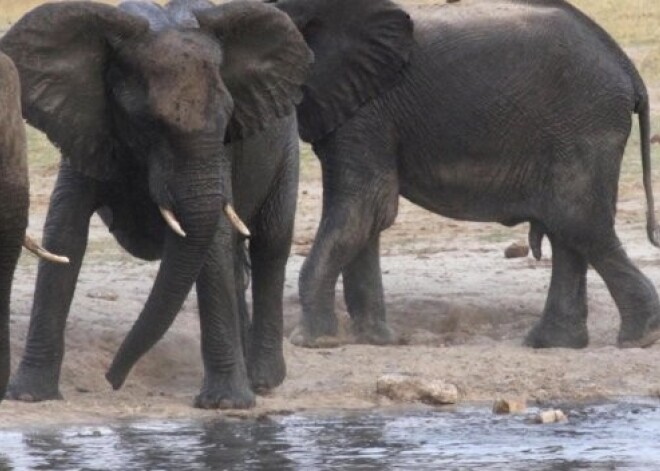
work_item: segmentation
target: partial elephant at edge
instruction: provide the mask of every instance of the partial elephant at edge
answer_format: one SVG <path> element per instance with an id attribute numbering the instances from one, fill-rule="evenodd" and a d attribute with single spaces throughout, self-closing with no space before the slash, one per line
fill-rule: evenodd
<path id="1" fill-rule="evenodd" d="M 389 0 L 269 0 L 292 18 L 316 56 L 298 113 L 301 137 L 312 145 L 323 166 L 323 213 L 316 239 L 302 269 L 299 285 L 303 313 L 300 332 L 294 340 L 302 346 L 316 346 L 337 336 L 338 326 L 334 310 L 335 284 L 342 274 L 345 300 L 357 339 L 370 343 L 390 343 L 394 339 L 387 323 L 379 254 L 379 234 L 395 220 L 399 195 L 426 209 L 451 218 L 480 222 L 496 222 L 509 226 L 529 221 L 534 252 L 538 254 L 541 240 L 547 236 L 553 248 L 552 279 L 543 316 L 524 341 L 529 346 L 582 348 L 588 345 L 586 287 L 587 266 L 592 265 L 605 282 L 622 316 L 617 344 L 622 347 L 645 347 L 660 339 L 660 302 L 652 282 L 628 259 L 614 228 L 618 182 L 624 148 L 630 135 L 633 114 L 639 117 L 647 208 L 647 234 L 652 244 L 660 246 L 651 189 L 649 97 L 643 80 L 627 55 L 601 27 L 565 0 L 471 0 L 405 8 Z"/>

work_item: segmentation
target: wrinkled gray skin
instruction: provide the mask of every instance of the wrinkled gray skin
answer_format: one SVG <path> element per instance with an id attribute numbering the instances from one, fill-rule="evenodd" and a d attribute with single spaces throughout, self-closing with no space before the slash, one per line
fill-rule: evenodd
<path id="1" fill-rule="evenodd" d="M 0 402 L 4 394 L 9 376 L 10 360 L 9 323 L 11 287 L 15 268 L 20 254 L 28 220 L 29 192 L 25 128 L 21 114 L 19 81 L 17 72 L 11 60 L 0 52 Z"/>
<path id="2" fill-rule="evenodd" d="M 646 346 L 658 340 L 660 323 L 660 306 L 654 285 L 633 265 L 621 245 L 614 228 L 618 180 L 623 152 L 631 130 L 632 114 L 640 114 L 645 189 L 647 193 L 649 239 L 657 246 L 649 157 L 649 106 L 646 88 L 630 60 L 601 28 L 563 0 L 470 0 L 409 10 L 410 19 L 392 3 L 380 0 L 278 0 L 273 3 L 291 16 L 315 53 L 315 64 L 298 112 L 301 135 L 312 144 L 322 164 L 324 193 L 322 217 L 316 239 L 300 275 L 300 294 L 303 307 L 302 335 L 295 341 L 313 347 L 321 336 L 336 336 L 337 322 L 333 309 L 336 280 L 342 273 L 347 306 L 357 335 L 364 342 L 391 343 L 393 335 L 387 326 L 379 260 L 379 233 L 395 221 L 398 195 L 438 214 L 462 220 L 499 222 L 507 226 L 531 222 L 530 241 L 538 257 L 542 238 L 548 236 L 553 248 L 552 277 L 543 316 L 525 339 L 528 346 L 582 348 L 588 344 L 586 274 L 590 264 L 604 280 L 622 316 L 618 342 L 621 347 Z M 369 19 L 362 10 L 381 11 Z M 352 62 L 337 57 L 337 49 Z"/>
<path id="3" fill-rule="evenodd" d="M 254 405 L 254 392 L 278 386 L 286 376 L 282 347 L 282 297 L 285 267 L 291 243 L 298 177 L 298 145 L 294 103 L 312 56 L 289 18 L 270 6 L 243 3 L 226 8 L 210 6 L 199 18 L 204 27 L 202 32 L 188 6 L 201 2 L 174 2 L 169 10 L 148 3 L 128 2 L 118 8 L 84 2 L 51 4 L 36 10 L 12 28 L 0 44 L 15 60 L 28 85 L 23 95 L 27 117 L 63 149 L 63 159 L 44 229 L 44 244 L 72 258 L 69 266 L 40 265 L 25 354 L 8 387 L 8 397 L 29 402 L 60 398 L 59 385 L 66 321 L 86 247 L 90 217 L 97 211 L 120 245 L 134 256 L 148 260 L 162 259 L 153 289 L 137 322 L 121 346 L 106 376 L 115 390 L 123 384 L 132 366 L 166 333 L 194 283 L 199 300 L 204 378 L 195 406 L 205 408 L 242 408 Z M 249 242 L 254 310 L 251 326 L 245 304 L 246 276 L 245 239 L 237 234 L 221 210 L 230 201 L 253 234 Z M 185 238 L 173 233 L 160 216 L 158 206 L 172 210 L 186 233 Z M 270 26 L 268 44 L 250 39 L 249 31 Z M 86 88 L 83 94 L 72 86 L 80 78 L 77 88 L 99 83 L 99 90 Z M 282 64 L 272 43 L 289 54 Z M 43 75 L 50 73 L 49 88 L 40 91 Z M 263 87 L 274 86 L 276 91 L 263 96 Z M 93 153 L 84 152 L 101 141 Z M 252 63 L 263 65 L 254 73 Z M 76 37 L 76 27 L 85 32 Z"/>

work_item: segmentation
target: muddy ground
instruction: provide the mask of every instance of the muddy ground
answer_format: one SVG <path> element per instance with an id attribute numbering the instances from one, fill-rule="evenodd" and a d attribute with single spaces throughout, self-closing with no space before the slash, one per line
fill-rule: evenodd
<path id="1" fill-rule="evenodd" d="M 402 345 L 382 347 L 349 344 L 333 349 L 308 350 L 285 344 L 289 375 L 285 383 L 267 396 L 258 398 L 257 408 L 249 413 L 200 411 L 190 407 L 202 380 L 196 300 L 191 294 L 171 331 L 137 366 L 122 390 L 114 393 L 103 377 L 117 348 L 140 311 L 156 274 L 157 264 L 137 261 L 121 251 L 98 219 L 94 219 L 88 251 L 69 319 L 66 336 L 67 347 L 62 376 L 62 391 L 66 400 L 33 404 L 5 401 L 0 405 L 0 427 L 77 422 L 88 423 L 124 418 L 214 417 L 218 414 L 247 415 L 314 409 L 368 408 L 392 404 L 376 396 L 376 379 L 383 373 L 416 373 L 456 383 L 463 401 L 489 401 L 502 396 L 524 396 L 531 400 L 580 399 L 631 395 L 660 396 L 660 344 L 647 349 L 620 350 L 614 347 L 619 321 L 615 307 L 601 279 L 591 270 L 588 275 L 590 347 L 581 351 L 558 349 L 535 351 L 520 346 L 525 334 L 541 315 L 550 278 L 551 252 L 546 244 L 541 262 L 528 258 L 504 260 L 503 252 L 511 242 L 526 240 L 526 226 L 510 229 L 495 225 L 457 222 L 431 214 L 402 200 L 396 224 L 383 234 L 382 261 L 389 319 Z M 623 43 L 647 80 L 656 118 L 660 101 L 660 70 L 658 66 L 657 9 L 655 2 L 580 0 L 575 3 L 592 13 Z M 660 253 L 645 238 L 643 197 L 636 130 L 624 161 L 617 228 L 634 261 L 660 287 Z M 320 214 L 321 189 L 318 163 L 305 151 L 294 245 L 288 269 L 285 310 L 287 335 L 294 329 L 300 314 L 297 290 L 298 269 L 310 247 Z M 59 159 L 42 137 L 30 132 L 32 199 L 31 232 L 39 236 Z M 36 272 L 36 260 L 25 254 L 16 273 L 12 311 L 12 365 L 16 368 L 26 336 Z M 0 28 L 40 0 L 4 0 Z M 653 148 L 656 195 L 660 189 L 660 146 Z M 337 314 L 345 321 L 347 317 L 339 282 L 337 292 Z M 654 132 L 660 131 L 660 122 L 654 118 Z"/>
<path id="2" fill-rule="evenodd" d="M 615 346 L 619 317 L 605 286 L 593 271 L 589 272 L 590 347 L 581 351 L 558 349 L 535 351 L 521 346 L 522 338 L 542 312 L 550 277 L 551 253 L 546 243 L 542 261 L 525 258 L 506 260 L 502 252 L 512 241 L 525 240 L 526 226 L 510 229 L 496 225 L 457 222 L 431 214 L 402 200 L 397 223 L 384 234 L 382 253 L 388 315 L 402 345 L 383 347 L 349 344 L 333 349 L 308 350 L 286 343 L 287 381 L 267 396 L 259 397 L 257 408 L 248 415 L 315 409 L 367 408 L 392 405 L 375 394 L 376 379 L 383 373 L 415 373 L 444 379 L 459 386 L 462 401 L 489 401 L 502 396 L 525 396 L 531 400 L 578 399 L 630 395 L 660 395 L 660 345 L 645 349 L 619 350 Z M 220 412 L 195 410 L 190 406 L 202 380 L 196 300 L 191 294 L 169 334 L 138 364 L 121 392 L 113 392 L 102 377 L 119 345 L 144 304 L 157 269 L 157 264 L 137 261 L 119 249 L 103 225 L 95 217 L 89 247 L 69 319 L 66 336 L 67 347 L 62 376 L 62 391 L 66 400 L 33 404 L 5 401 L 0 405 L 0 426 L 101 421 L 120 418 L 210 417 Z M 285 311 L 287 336 L 297 323 L 300 313 L 297 290 L 298 272 L 313 238 L 320 212 L 321 190 L 318 164 L 308 154 L 304 160 L 294 247 L 288 268 Z M 660 285 L 660 253 L 645 240 L 643 200 L 640 181 L 625 188 L 619 207 L 619 231 L 633 258 L 656 284 Z M 12 313 L 12 364 L 16 367 L 25 340 L 36 272 L 36 261 L 24 254 L 16 274 Z M 32 173 L 33 199 L 31 232 L 40 235 L 56 164 Z M 338 315 L 345 321 L 347 316 L 339 282 L 336 303 Z M 630 166 L 640 165 L 633 151 Z M 239 416 L 247 413 L 223 412 Z"/>

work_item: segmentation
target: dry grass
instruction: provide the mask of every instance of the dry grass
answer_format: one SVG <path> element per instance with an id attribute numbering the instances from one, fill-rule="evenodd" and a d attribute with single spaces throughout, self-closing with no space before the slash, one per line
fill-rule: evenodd
<path id="1" fill-rule="evenodd" d="M 645 77 L 649 81 L 660 86 L 660 26 L 660 1 L 656 0 L 569 0 L 574 4 L 596 20 L 618 41 L 628 49 Z M 37 0 L 0 0 L 0 30 L 4 29 L 27 11 L 45 2 Z M 444 0 L 397 0 L 403 4 L 425 4 L 444 3 Z M 97 0 L 105 3 L 116 4 L 122 0 Z M 157 0 L 159 4 L 168 0 Z"/>
<path id="2" fill-rule="evenodd" d="M 594 18 L 624 46 L 629 46 L 642 44 L 660 46 L 660 1 L 656 0 L 569 0 L 575 5 Z M 0 0 L 0 29 L 15 21 L 25 12 L 45 2 L 37 0 Z M 440 0 L 397 0 L 403 4 L 424 4 L 445 3 Z M 97 0 L 105 3 L 116 4 L 121 0 Z M 660 54 L 660 49 L 656 48 L 656 51 Z M 162 3 L 167 0 L 158 1 Z"/>
<path id="3" fill-rule="evenodd" d="M 599 22 L 619 41 L 625 45 L 644 43 L 660 43 L 660 2 L 656 0 L 571 0 L 572 3 L 587 13 Z M 0 25 L 15 21 L 25 12 L 45 2 L 37 0 L 0 0 Z M 445 3 L 439 0 L 398 0 L 403 4 L 421 4 Z M 97 0 L 106 3 L 117 4 L 120 0 Z"/>
<path id="4" fill-rule="evenodd" d="M 0 0 L 0 26 L 16 21 L 21 15 L 35 7 L 42 4 L 47 3 L 47 2 L 36 0 Z M 111 3 L 115 4 L 119 3 L 119 0 L 97 0 L 106 3 Z"/>
<path id="5" fill-rule="evenodd" d="M 652 92 L 655 104 L 660 103 L 660 26 L 660 0 L 571 0 L 573 4 L 587 13 L 603 26 L 606 30 L 626 48 L 636 62 Z M 32 130 L 29 134 L 30 142 L 30 157 L 33 173 L 46 177 L 53 172 L 59 160 L 58 152 L 52 148 L 43 135 Z M 625 195 L 630 191 L 635 192 L 639 184 L 639 167 L 638 134 L 635 130 L 627 150 L 622 173 L 622 191 Z M 0 0 L 0 30 L 9 23 L 15 21 L 25 12 L 44 2 L 36 0 Z M 309 148 L 305 146 L 303 150 L 303 178 L 308 177 L 316 172 L 316 162 Z M 403 4 L 423 4 L 444 3 L 444 0 L 398 0 Z M 654 181 L 660 180 L 660 169 L 655 164 Z M 99 0 L 113 5 L 121 0 Z"/>
<path id="6" fill-rule="evenodd" d="M 657 0 L 572 0 L 573 4 L 587 13 L 597 21 L 620 42 L 626 46 L 652 43 L 656 45 L 660 43 L 660 4 Z"/>

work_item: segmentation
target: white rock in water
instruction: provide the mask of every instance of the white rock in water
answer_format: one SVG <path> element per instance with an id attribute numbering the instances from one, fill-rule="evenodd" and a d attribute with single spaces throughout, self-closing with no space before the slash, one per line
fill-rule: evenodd
<path id="1" fill-rule="evenodd" d="M 417 376 L 400 374 L 388 374 L 380 377 L 377 381 L 377 393 L 395 401 L 406 402 L 413 402 L 420 401 L 429 404 L 439 405 L 454 404 L 458 402 L 458 388 L 453 384 L 447 383 L 439 379 L 428 379 Z"/>
<path id="2" fill-rule="evenodd" d="M 551 410 L 541 411 L 535 418 L 535 422 L 541 424 L 550 424 L 554 423 L 567 422 L 568 418 L 564 412 L 558 409 L 556 410 Z"/>

